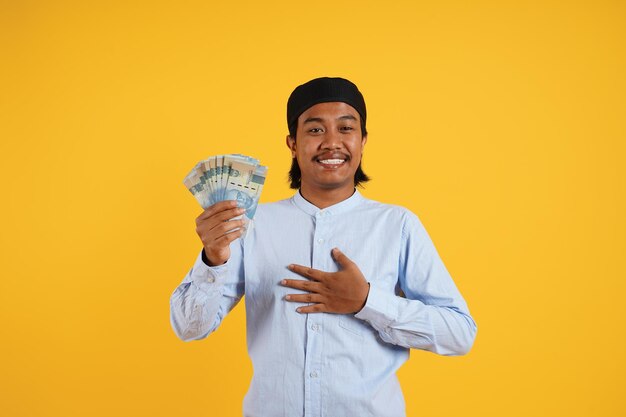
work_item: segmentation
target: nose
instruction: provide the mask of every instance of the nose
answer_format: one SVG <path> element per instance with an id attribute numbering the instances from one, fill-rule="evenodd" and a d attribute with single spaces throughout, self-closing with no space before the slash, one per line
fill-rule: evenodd
<path id="1" fill-rule="evenodd" d="M 321 143 L 320 144 L 321 149 L 337 149 L 341 148 L 341 144 L 342 142 L 340 133 L 334 129 L 329 129 L 324 135 Z"/>

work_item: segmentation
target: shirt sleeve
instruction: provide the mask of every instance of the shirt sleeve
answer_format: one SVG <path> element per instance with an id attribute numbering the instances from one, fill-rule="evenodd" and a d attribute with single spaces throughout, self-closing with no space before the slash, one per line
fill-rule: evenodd
<path id="1" fill-rule="evenodd" d="M 204 263 L 201 251 L 191 269 L 180 284 L 174 291 L 170 299 L 170 319 L 172 327 L 179 338 L 186 341 L 203 339 L 216 329 L 228 312 L 232 310 L 242 297 L 244 293 L 244 283 L 241 238 L 231 242 L 231 256 L 226 264 L 215 267 L 211 267 Z"/>
<path id="2" fill-rule="evenodd" d="M 443 355 L 461 355 L 467 353 L 473 344 L 477 328 L 464 300 L 439 256 L 429 236 L 417 217 L 410 212 L 403 226 L 401 250 L 399 258 L 399 283 L 405 297 L 399 296 L 376 286 L 375 281 L 370 283 L 370 291 L 365 306 L 354 316 L 369 323 L 379 334 L 382 340 L 388 343 L 405 347 L 426 350 Z"/>

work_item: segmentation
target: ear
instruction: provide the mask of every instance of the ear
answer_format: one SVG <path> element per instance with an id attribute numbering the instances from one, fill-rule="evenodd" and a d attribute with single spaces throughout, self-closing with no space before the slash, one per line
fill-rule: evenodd
<path id="1" fill-rule="evenodd" d="M 287 147 L 291 150 L 292 158 L 295 158 L 296 156 L 296 140 L 291 135 L 287 135 L 286 138 L 286 143 Z"/>
<path id="2" fill-rule="evenodd" d="M 367 141 L 367 135 L 363 135 L 365 136 L 362 136 L 361 153 L 363 153 L 364 148 Z"/>

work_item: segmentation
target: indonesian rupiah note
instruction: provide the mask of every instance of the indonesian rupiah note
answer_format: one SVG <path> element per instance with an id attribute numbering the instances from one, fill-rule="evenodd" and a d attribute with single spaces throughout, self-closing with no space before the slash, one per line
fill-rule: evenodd
<path id="1" fill-rule="evenodd" d="M 239 216 L 247 223 L 254 217 L 266 176 L 268 168 L 264 166 L 255 158 L 239 154 L 229 154 L 212 156 L 198 163 L 183 180 L 184 185 L 192 194 L 201 206 L 205 209 L 220 201 L 229 200 L 236 200 L 239 206 L 246 210 L 243 216 Z"/>

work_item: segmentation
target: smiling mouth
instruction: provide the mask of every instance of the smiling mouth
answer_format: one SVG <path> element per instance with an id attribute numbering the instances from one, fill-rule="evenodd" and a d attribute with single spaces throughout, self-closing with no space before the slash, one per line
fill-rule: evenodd
<path id="1" fill-rule="evenodd" d="M 337 165 L 345 162 L 347 160 L 343 159 L 322 159 L 324 160 L 319 160 L 317 161 L 323 164 L 333 165 Z"/>
<path id="2" fill-rule="evenodd" d="M 347 159 L 342 159 L 335 158 L 331 159 L 317 159 L 316 162 L 326 168 L 336 169 L 346 163 Z"/>
<path id="3" fill-rule="evenodd" d="M 346 164 L 350 159 L 349 155 L 342 152 L 326 152 L 321 154 L 314 158 L 314 161 L 319 164 L 324 168 L 329 169 L 336 169 Z"/>

